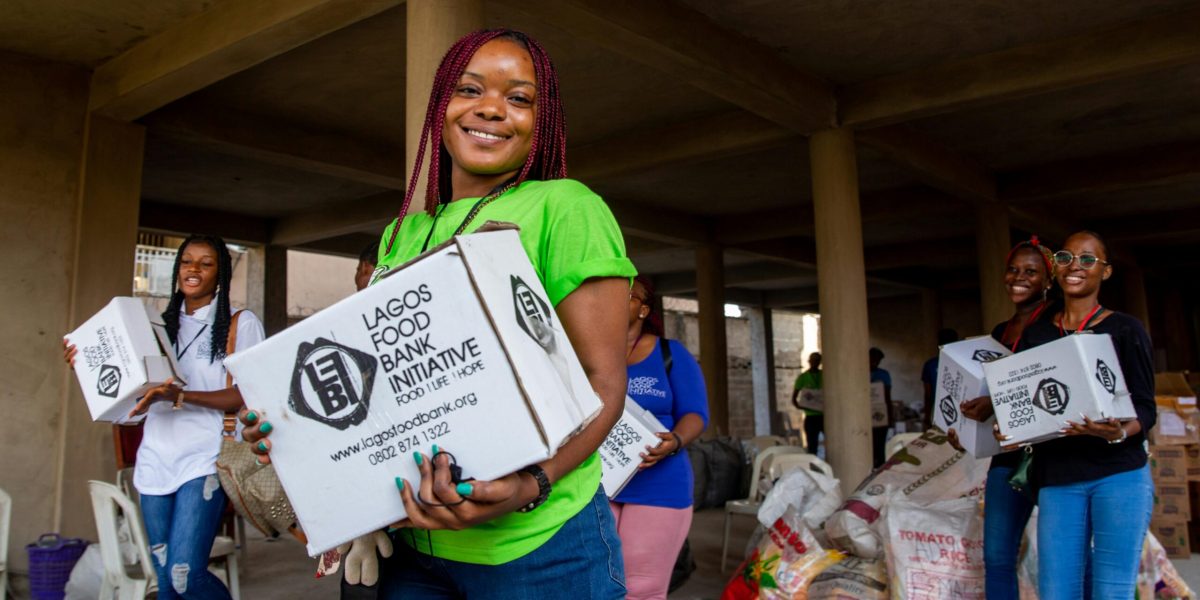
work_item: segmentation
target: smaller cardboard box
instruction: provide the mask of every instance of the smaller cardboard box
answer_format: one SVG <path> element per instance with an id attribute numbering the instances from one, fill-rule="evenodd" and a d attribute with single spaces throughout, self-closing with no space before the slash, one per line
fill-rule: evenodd
<path id="1" fill-rule="evenodd" d="M 870 397 L 872 424 L 872 428 L 883 427 L 889 426 L 888 409 L 885 387 L 882 382 L 874 382 L 870 384 Z"/>
<path id="2" fill-rule="evenodd" d="M 824 406 L 823 391 L 819 389 L 808 388 L 800 389 L 797 398 L 797 404 L 802 408 L 822 412 L 824 411 Z"/>
<path id="3" fill-rule="evenodd" d="M 67 341 L 77 347 L 74 369 L 93 421 L 124 421 L 139 399 L 150 389 L 160 385 L 172 378 L 181 385 L 187 384 L 180 375 L 173 352 L 167 351 L 172 347 L 160 317 L 149 315 L 143 301 L 130 297 L 117 297 L 78 328 L 66 336 Z"/>
<path id="4" fill-rule="evenodd" d="M 1156 484 L 1185 484 L 1188 476 L 1188 457 L 1185 446 L 1150 446 L 1149 458 L 1153 479 Z"/>
<path id="5" fill-rule="evenodd" d="M 1186 559 L 1191 557 L 1188 522 L 1180 519 L 1165 519 L 1153 518 L 1149 527 L 1151 532 L 1164 548 L 1168 557 L 1174 559 Z"/>
<path id="6" fill-rule="evenodd" d="M 640 454 L 646 451 L 647 446 L 657 447 L 662 441 L 655 433 L 668 431 L 652 413 L 644 409 L 631 398 L 626 397 L 625 408 L 621 418 L 614 426 L 598 450 L 602 466 L 602 484 L 609 498 L 615 498 L 620 492 L 637 473 L 642 460 Z"/>
<path id="7" fill-rule="evenodd" d="M 1177 519 L 1185 522 L 1191 520 L 1189 486 L 1185 483 L 1159 483 L 1155 485 L 1153 510 L 1152 519 Z"/>
<path id="8" fill-rule="evenodd" d="M 941 346 L 938 365 L 938 377 L 934 391 L 933 424 L 945 431 L 954 428 L 963 447 L 973 456 L 980 458 L 990 457 L 1000 452 L 1000 446 L 993 434 L 994 416 L 983 422 L 972 420 L 961 413 L 960 406 L 963 402 L 989 394 L 983 365 L 988 362 L 1011 355 L 1010 351 L 990 336 L 981 336 Z"/>
<path id="9" fill-rule="evenodd" d="M 1187 480 L 1190 482 L 1200 482 L 1200 445 L 1192 444 L 1184 447 L 1187 458 Z"/>
<path id="10" fill-rule="evenodd" d="M 1188 397 L 1160 395 L 1155 397 L 1157 412 L 1156 424 L 1150 431 L 1149 440 L 1156 445 L 1177 445 L 1200 444 L 1200 410 L 1197 410 L 1196 399 L 1193 395 Z"/>
<path id="11" fill-rule="evenodd" d="M 1081 414 L 1093 419 L 1115 418 L 1125 421 L 1137 418 L 1111 338 L 1108 334 L 1076 334 L 984 364 L 984 369 L 1001 433 L 1010 436 L 1013 444 L 1029 444 L 1059 437 L 1065 421 L 1081 422 Z"/>

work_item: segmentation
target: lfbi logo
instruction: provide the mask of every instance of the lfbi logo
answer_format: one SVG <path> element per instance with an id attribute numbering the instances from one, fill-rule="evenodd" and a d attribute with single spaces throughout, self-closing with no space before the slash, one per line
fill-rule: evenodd
<path id="1" fill-rule="evenodd" d="M 100 395 L 115 399 L 118 393 L 121 381 L 121 374 L 120 369 L 112 365 L 102 365 L 97 380 L 97 390 Z"/>
<path id="2" fill-rule="evenodd" d="M 1003 357 L 1004 355 L 997 351 L 984 349 L 980 349 L 975 351 L 972 357 L 975 361 L 983 363 L 989 362 Z"/>
<path id="3" fill-rule="evenodd" d="M 1069 402 L 1069 387 L 1053 378 L 1048 378 L 1039 382 L 1038 387 L 1033 398 L 1034 405 L 1052 415 L 1060 415 L 1064 413 Z"/>
<path id="4" fill-rule="evenodd" d="M 516 317 L 519 326 L 542 347 L 548 351 L 554 346 L 554 333 L 551 322 L 551 311 L 549 305 L 520 278 L 514 275 L 511 279 Z"/>
<path id="5" fill-rule="evenodd" d="M 958 410 L 950 396 L 945 396 L 939 402 L 939 409 L 944 420 L 947 425 L 952 425 L 956 423 L 958 418 Z"/>
<path id="6" fill-rule="evenodd" d="M 1116 385 L 1116 375 L 1103 361 L 1098 359 L 1097 361 L 1095 377 L 1105 390 L 1110 393 L 1115 393 Z"/>
<path id="7" fill-rule="evenodd" d="M 376 359 L 368 354 L 323 338 L 318 338 L 311 343 L 302 343 L 298 350 L 289 399 L 289 406 L 297 414 L 342 430 L 363 422 L 367 416 L 374 376 L 377 366 Z"/>

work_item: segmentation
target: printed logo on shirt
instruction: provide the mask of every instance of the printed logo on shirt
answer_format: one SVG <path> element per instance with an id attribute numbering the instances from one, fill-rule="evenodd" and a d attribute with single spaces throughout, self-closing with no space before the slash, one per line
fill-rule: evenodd
<path id="1" fill-rule="evenodd" d="M 377 365 L 376 359 L 371 355 L 324 338 L 318 338 L 311 343 L 302 343 L 298 350 L 289 398 L 289 407 L 297 414 L 342 430 L 361 423 L 365 420 Z"/>
<path id="2" fill-rule="evenodd" d="M 1047 413 L 1054 415 L 1060 415 L 1064 413 L 1069 403 L 1069 387 L 1053 378 L 1048 378 L 1040 381 L 1033 398 L 1033 404 Z"/>
<path id="3" fill-rule="evenodd" d="M 381 279 L 390 269 L 390 267 L 386 265 L 378 265 L 372 274 L 369 280 L 368 286 L 373 285 Z"/>
<path id="4" fill-rule="evenodd" d="M 951 425 L 956 423 L 958 419 L 958 411 L 951 397 L 952 396 L 944 396 L 939 402 L 939 409 L 946 424 Z"/>
<path id="5" fill-rule="evenodd" d="M 118 393 L 121 381 L 121 370 L 115 366 L 106 364 L 101 366 L 97 381 L 97 390 L 100 395 L 115 399 Z"/>
<path id="6" fill-rule="evenodd" d="M 552 326 L 551 316 L 552 312 L 548 303 L 538 295 L 519 277 L 512 275 L 511 280 L 516 318 L 519 325 L 528 335 L 544 349 L 549 352 L 553 346 L 555 335 Z"/>
<path id="7" fill-rule="evenodd" d="M 1102 360 L 1098 359 L 1097 362 L 1095 377 L 1105 390 L 1110 393 L 1115 393 L 1116 385 L 1116 374 Z"/>
<path id="8" fill-rule="evenodd" d="M 974 352 L 972 357 L 975 361 L 983 363 L 989 362 L 1003 357 L 1004 355 L 998 351 L 983 349 L 979 349 Z"/>
<path id="9" fill-rule="evenodd" d="M 627 393 L 632 396 L 652 396 L 660 398 L 665 398 L 666 394 L 665 390 L 657 388 L 659 378 L 652 376 L 641 376 L 628 379 Z"/>

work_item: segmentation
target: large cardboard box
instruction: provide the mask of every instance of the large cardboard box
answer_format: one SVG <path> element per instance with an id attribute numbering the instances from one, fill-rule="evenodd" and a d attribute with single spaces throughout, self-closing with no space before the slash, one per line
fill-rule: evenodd
<path id="1" fill-rule="evenodd" d="M 1188 457 L 1185 446 L 1159 446 L 1155 445 L 1149 447 L 1149 459 L 1151 467 L 1152 477 L 1156 485 L 1163 484 L 1169 484 L 1184 485 L 1188 479 Z"/>
<path id="2" fill-rule="evenodd" d="M 74 369 L 93 421 L 124 421 L 137 401 L 150 389 L 172 378 L 182 385 L 186 384 L 179 372 L 168 336 L 159 316 L 151 316 L 140 299 L 128 297 L 117 297 L 65 338 L 78 349 Z"/>
<path id="3" fill-rule="evenodd" d="M 1188 521 L 1178 519 L 1162 519 L 1156 518 L 1151 520 L 1150 530 L 1158 541 L 1162 544 L 1168 557 L 1174 559 L 1188 559 L 1191 555 Z"/>
<path id="4" fill-rule="evenodd" d="M 1184 446 L 1187 459 L 1187 480 L 1190 482 L 1200 482 L 1200 445 L 1193 444 Z"/>
<path id="5" fill-rule="evenodd" d="M 881 427 L 886 427 L 889 425 L 888 410 L 885 387 L 882 382 L 874 382 L 870 384 L 870 399 L 872 423 L 872 428 Z"/>
<path id="6" fill-rule="evenodd" d="M 984 369 L 1001 433 L 1010 436 L 1013 444 L 1028 444 L 1059 437 L 1065 421 L 1081 422 L 1083 414 L 1092 419 L 1116 418 L 1122 420 L 1130 420 L 1137 417 L 1109 334 L 1076 334 L 984 364 Z"/>
<path id="7" fill-rule="evenodd" d="M 1156 424 L 1151 430 L 1149 436 L 1151 443 L 1158 445 L 1179 445 L 1200 444 L 1200 412 L 1197 408 L 1195 396 L 1168 396 L 1160 395 L 1155 397 L 1157 412 Z"/>
<path id="8" fill-rule="evenodd" d="M 1157 482 L 1155 486 L 1152 519 L 1178 519 L 1186 522 L 1191 519 L 1189 486 L 1186 482 L 1180 483 L 1167 483 Z"/>
<path id="9" fill-rule="evenodd" d="M 644 409 L 631 398 L 626 397 L 625 408 L 621 418 L 609 433 L 598 452 L 602 465 L 602 484 L 609 498 L 614 498 L 637 473 L 642 460 L 640 454 L 646 451 L 647 446 L 656 447 L 663 441 L 655 433 L 668 431 L 652 413 Z"/>
<path id="10" fill-rule="evenodd" d="M 431 455 L 433 444 L 453 454 L 464 478 L 492 480 L 549 457 L 602 408 L 513 229 L 459 236 L 390 273 L 384 279 L 255 346 L 225 359 L 249 407 L 262 411 L 274 425 L 272 460 L 308 539 L 308 550 L 313 556 L 406 516 L 394 479 L 399 475 L 415 486 L 421 481 L 413 453 Z"/>
<path id="11" fill-rule="evenodd" d="M 954 428 L 962 445 L 969 453 L 978 458 L 990 457 L 1000 452 L 1000 446 L 993 434 L 994 416 L 983 422 L 972 420 L 961 413 L 960 406 L 965 401 L 988 395 L 988 388 L 983 366 L 987 362 L 1011 355 L 1010 351 L 990 336 L 980 336 L 941 346 L 938 365 L 938 377 L 934 392 L 933 423 L 944 431 Z"/>

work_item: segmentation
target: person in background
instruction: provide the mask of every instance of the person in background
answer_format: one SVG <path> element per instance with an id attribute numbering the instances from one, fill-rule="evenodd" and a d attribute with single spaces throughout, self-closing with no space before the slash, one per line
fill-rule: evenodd
<path id="1" fill-rule="evenodd" d="M 885 461 L 885 446 L 887 439 L 887 432 L 894 424 L 894 410 L 891 397 L 892 381 L 890 374 L 887 370 L 879 367 L 885 356 L 881 349 L 873 347 L 869 349 L 870 371 L 870 383 L 883 383 L 887 415 L 887 425 L 872 428 L 873 444 L 873 456 L 874 468 L 881 466 Z"/>
<path id="2" fill-rule="evenodd" d="M 922 414 L 923 424 L 923 430 L 931 429 L 934 403 L 934 394 L 937 381 L 939 366 L 939 355 L 935 354 L 935 356 L 926 361 L 923 366 L 921 375 L 924 391 L 924 402 Z M 945 328 L 938 331 L 937 336 L 937 343 L 938 347 L 959 341 L 960 337 L 954 329 Z"/>
<path id="3" fill-rule="evenodd" d="M 809 369 L 800 374 L 795 381 L 791 403 L 805 412 L 804 423 L 805 439 L 807 452 L 814 455 L 818 453 L 820 436 L 823 432 L 824 427 L 823 412 L 802 407 L 798 401 L 799 396 L 804 389 L 817 390 L 822 390 L 822 373 L 820 369 L 822 356 L 819 352 L 814 352 L 809 355 Z"/>
<path id="4" fill-rule="evenodd" d="M 194 235 L 183 240 L 172 268 L 175 290 L 162 317 L 186 387 L 169 382 L 148 391 L 129 416 L 145 414 L 145 426 L 134 469 L 134 485 L 140 493 L 142 513 L 157 579 L 159 599 L 228 599 L 232 596 L 221 580 L 207 570 L 209 556 L 227 501 L 216 472 L 225 415 L 243 407 L 243 399 L 236 386 L 229 386 L 223 362 L 230 336 L 235 336 L 235 351 L 247 349 L 266 338 L 260 320 L 250 311 L 233 311 L 229 297 L 233 260 L 224 242 L 219 237 Z M 65 346 L 67 362 L 74 362 L 75 346 Z M 258 422 L 258 416 L 248 412 L 244 420 Z M 263 420 L 260 427 L 269 432 L 272 425 Z"/>
<path id="5" fill-rule="evenodd" d="M 376 241 L 364 249 L 360 254 L 356 269 L 354 278 L 355 282 L 356 291 L 361 291 L 367 287 L 376 268 L 378 258 L 379 242 Z"/>
<path id="6" fill-rule="evenodd" d="M 1033 501 L 1015 490 L 1008 481 L 1021 459 L 1022 451 L 1008 451 L 991 457 L 985 488 L 984 551 L 986 597 L 997 600 L 1017 600 L 1019 595 L 1017 572 L 1021 539 L 1034 506 Z M 1026 330 L 1034 323 L 1053 314 L 1054 301 L 1049 297 L 1054 276 L 1051 251 L 1034 236 L 1029 240 L 1018 243 L 1010 251 L 1005 262 L 1004 286 L 1016 310 L 1009 320 L 996 324 L 990 335 L 1010 350 L 1017 350 Z M 963 402 L 959 409 L 966 418 L 982 422 L 991 418 L 994 413 L 990 398 L 985 396 Z M 947 433 L 953 446 L 961 450 L 956 431 L 951 427 Z"/>
<path id="7" fill-rule="evenodd" d="M 453 448 L 430 447 L 432 455 L 413 453 L 421 481 L 394 480 L 408 516 L 390 532 L 396 551 L 380 565 L 380 599 L 462 598 L 520 599 L 570 596 L 597 599 L 625 598 L 624 567 L 613 515 L 600 484 L 601 470 L 597 449 L 622 414 L 627 388 L 626 362 L 629 291 L 636 270 L 626 256 L 621 230 L 603 200 L 580 182 L 567 179 L 565 120 L 557 75 L 546 51 L 535 39 L 509 28 L 474 31 L 453 44 L 441 61 L 433 82 L 418 153 L 399 215 L 383 232 L 375 279 L 454 236 L 473 232 L 490 220 L 517 224 L 519 239 L 594 390 L 604 404 L 599 414 L 549 459 L 490 481 L 451 482 Z M 263 462 L 270 460 L 271 442 L 265 433 L 252 425 L 244 433 Z M 425 194 L 419 210 L 408 211 L 424 172 Z M 428 170 L 423 168 L 428 147 Z"/>
<path id="8" fill-rule="evenodd" d="M 1064 413 L 1064 437 L 1033 445 L 1033 481 L 1038 488 L 1038 546 L 1054 550 L 1038 553 L 1038 596 L 1043 600 L 1072 600 L 1084 597 L 1088 557 L 1091 561 L 1091 598 L 1134 598 L 1141 552 L 1153 509 L 1153 488 L 1145 445 L 1146 434 L 1156 423 L 1155 389 L 1151 341 L 1140 320 L 1130 315 L 1108 309 L 1099 304 L 1100 287 L 1113 273 L 1107 246 L 1099 234 L 1085 230 L 1071 235 L 1054 255 L 1056 279 L 1064 297 L 1063 307 L 1050 318 L 1038 320 L 1027 327 L 1017 350 L 1035 347 L 1077 333 L 1109 334 L 1134 407 L 1137 418 L 1123 423 L 1114 419 L 1092 420 L 1077 413 Z"/>
<path id="9" fill-rule="evenodd" d="M 657 314 L 653 285 L 647 277 L 638 275 L 630 292 L 627 361 L 629 399 L 654 415 L 668 431 L 658 434 L 660 441 L 656 447 L 647 446 L 639 471 L 610 503 L 623 549 L 629 600 L 665 600 L 676 557 L 687 537 L 692 519 L 693 471 L 684 447 L 702 434 L 708 424 L 707 395 L 702 371 L 683 343 L 662 337 L 661 317 Z"/>

